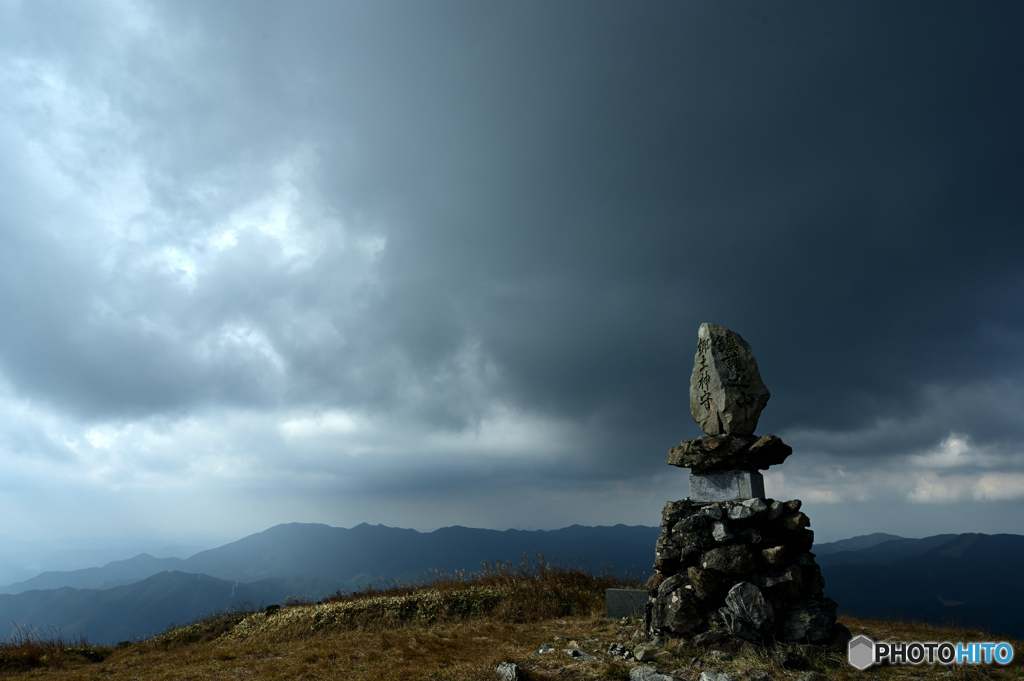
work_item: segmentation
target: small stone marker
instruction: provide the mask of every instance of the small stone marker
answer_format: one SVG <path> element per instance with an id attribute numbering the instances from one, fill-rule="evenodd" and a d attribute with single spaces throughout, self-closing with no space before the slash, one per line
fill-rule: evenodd
<path id="1" fill-rule="evenodd" d="M 698 346 L 690 386 L 690 404 L 693 417 L 707 435 L 753 435 L 761 412 L 768 402 L 770 394 L 761 380 L 757 364 L 749 344 L 738 334 L 715 324 L 704 323 L 699 327 Z"/>
<path id="2" fill-rule="evenodd" d="M 643 618 L 645 613 L 645 608 L 648 598 L 647 590 L 608 588 L 606 592 L 606 618 L 613 619 L 620 619 L 624 617 Z"/>

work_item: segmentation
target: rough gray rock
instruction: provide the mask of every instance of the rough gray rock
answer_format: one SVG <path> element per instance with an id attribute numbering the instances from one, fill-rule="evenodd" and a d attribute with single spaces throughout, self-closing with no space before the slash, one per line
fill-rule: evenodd
<path id="1" fill-rule="evenodd" d="M 651 612 L 650 629 L 654 632 L 667 631 L 678 635 L 694 634 L 704 629 L 706 622 L 705 609 L 692 588 L 687 584 L 680 583 L 678 588 L 665 592 L 659 590 L 659 594 L 652 604 Z"/>
<path id="2" fill-rule="evenodd" d="M 671 536 L 675 544 L 679 549 L 679 558 L 684 561 L 692 557 L 700 556 L 705 550 L 715 545 L 714 538 L 712 534 L 712 521 L 702 515 L 692 515 L 678 522 L 672 529 Z"/>
<path id="3" fill-rule="evenodd" d="M 730 674 L 717 672 L 701 672 L 700 681 L 734 681 L 734 677 Z"/>
<path id="4" fill-rule="evenodd" d="M 780 520 L 783 527 L 788 530 L 795 532 L 810 526 L 810 521 L 808 517 L 801 512 L 783 516 Z"/>
<path id="5" fill-rule="evenodd" d="M 703 569 L 729 574 L 740 574 L 750 572 L 754 569 L 755 563 L 750 551 L 740 545 L 729 545 L 719 548 L 715 548 L 705 552 L 701 555 L 700 564 Z"/>
<path id="6" fill-rule="evenodd" d="M 764 561 L 769 567 L 778 568 L 783 566 L 787 557 L 785 546 L 782 545 L 762 550 L 761 554 Z"/>
<path id="7" fill-rule="evenodd" d="M 658 597 L 665 597 L 671 592 L 684 587 L 689 583 L 687 575 L 684 573 L 678 573 L 662 581 L 658 588 Z"/>
<path id="8" fill-rule="evenodd" d="M 682 519 L 694 512 L 694 508 L 698 508 L 689 498 L 677 501 L 671 501 L 666 504 L 662 512 L 662 519 L 660 525 L 664 528 L 671 528 Z"/>
<path id="9" fill-rule="evenodd" d="M 700 513 L 712 520 L 720 520 L 723 515 L 723 510 L 719 502 L 715 502 L 701 508 Z"/>
<path id="10" fill-rule="evenodd" d="M 748 451 L 750 446 L 759 439 L 752 435 L 747 436 L 727 435 L 705 435 L 695 439 L 681 441 L 679 446 L 670 449 L 668 462 L 672 465 L 699 470 L 709 469 L 732 461 L 739 458 Z"/>
<path id="11" fill-rule="evenodd" d="M 633 652 L 628 649 L 624 644 L 615 642 L 617 643 L 611 643 L 607 652 L 608 656 L 613 659 L 620 659 L 630 661 L 634 659 Z"/>
<path id="12" fill-rule="evenodd" d="M 645 665 L 639 665 L 630 669 L 630 681 L 680 681 L 679 677 L 673 675 L 660 672 L 653 667 Z"/>
<path id="13" fill-rule="evenodd" d="M 497 665 L 496 672 L 499 678 L 503 681 L 521 681 L 525 678 L 522 671 L 515 663 L 507 662 L 502 662 Z"/>
<path id="14" fill-rule="evenodd" d="M 752 517 L 755 512 L 748 507 L 741 505 L 736 505 L 729 508 L 728 515 L 729 520 L 741 520 Z"/>
<path id="15" fill-rule="evenodd" d="M 774 611 L 770 603 L 766 601 L 758 588 L 749 582 L 740 582 L 730 589 L 725 599 L 726 607 L 720 610 L 723 621 L 734 635 L 749 641 L 758 641 L 769 637 L 774 621 Z"/>
<path id="16" fill-rule="evenodd" d="M 755 582 L 757 586 L 769 593 L 771 597 L 777 600 L 798 598 L 803 590 L 804 585 L 800 568 L 795 565 L 791 565 L 777 573 L 763 574 L 755 576 Z"/>
<path id="17" fill-rule="evenodd" d="M 708 571 L 705 571 L 693 566 L 689 566 L 686 571 L 687 580 L 692 587 L 696 596 L 702 601 L 707 601 L 715 598 L 722 589 L 722 584 L 720 579 L 716 578 L 715 574 Z"/>
<path id="18" fill-rule="evenodd" d="M 751 510 L 754 515 L 760 514 L 769 508 L 764 499 L 758 498 L 751 498 L 740 502 L 739 505 L 743 506 Z"/>
<path id="19" fill-rule="evenodd" d="M 841 653 L 848 653 L 848 644 L 853 638 L 852 633 L 847 627 L 837 622 L 832 628 L 831 633 L 831 637 L 827 645 L 834 650 Z"/>
<path id="20" fill-rule="evenodd" d="M 698 330 L 698 344 L 690 386 L 691 414 L 704 432 L 710 435 L 750 435 L 754 433 L 761 412 L 768 402 L 770 394 L 761 379 L 755 358 L 749 344 L 738 334 L 718 325 L 703 323 Z"/>
<path id="21" fill-rule="evenodd" d="M 747 544 L 754 545 L 759 545 L 755 547 L 759 549 L 764 537 L 758 529 L 754 528 L 746 528 L 739 533 L 739 538 Z"/>
<path id="22" fill-rule="evenodd" d="M 659 572 L 655 574 L 670 574 L 675 571 L 679 564 L 681 555 L 679 547 L 672 537 L 670 533 L 663 532 L 656 541 L 655 550 L 655 561 L 654 566 Z"/>
<path id="23" fill-rule="evenodd" d="M 723 523 L 719 522 L 714 522 L 712 526 L 712 535 L 716 542 L 723 543 L 732 539 L 733 535 Z"/>
<path id="24" fill-rule="evenodd" d="M 779 633 L 782 640 L 791 641 L 824 642 L 831 638 L 832 628 L 836 621 L 836 603 L 829 598 L 808 598 L 796 602 L 788 606 L 785 614 L 779 618 Z"/>
<path id="25" fill-rule="evenodd" d="M 692 637 L 690 641 L 692 646 L 705 649 L 704 658 L 705 662 L 722 661 L 731 659 L 733 655 L 749 652 L 754 644 L 734 636 L 728 629 L 723 627 L 709 630 Z"/>
<path id="26" fill-rule="evenodd" d="M 792 453 L 792 448 L 775 435 L 767 434 L 763 436 L 706 435 L 696 439 L 681 441 L 680 445 L 669 450 L 668 463 L 675 466 L 689 468 L 699 473 L 709 473 L 728 470 L 765 470 L 771 466 L 783 463 Z"/>

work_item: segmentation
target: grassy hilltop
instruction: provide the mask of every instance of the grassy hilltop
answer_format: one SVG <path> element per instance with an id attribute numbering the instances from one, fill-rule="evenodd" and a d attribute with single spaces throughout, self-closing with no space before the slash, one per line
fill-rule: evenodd
<path id="1" fill-rule="evenodd" d="M 141 679 L 351 679 L 357 681 L 428 679 L 459 681 L 497 680 L 495 668 L 501 661 L 518 663 L 528 679 L 628 679 L 632 664 L 608 658 L 610 643 L 640 644 L 635 634 L 641 623 L 635 620 L 604 620 L 604 589 L 637 587 L 639 583 L 546 564 L 541 559 L 514 569 L 509 565 L 492 565 L 470 577 L 441 575 L 428 586 L 373 589 L 354 594 L 337 594 L 318 603 L 295 603 L 259 611 L 251 608 L 216 614 L 145 640 L 111 648 L 90 645 L 85 639 L 65 640 L 55 631 L 25 631 L 0 646 L 0 676 L 23 679 L 92 679 L 110 681 Z M 702 671 L 722 671 L 744 680 L 756 670 L 764 670 L 773 681 L 792 680 L 804 671 L 785 667 L 785 647 L 725 655 L 670 641 L 654 657 L 658 670 L 697 680 Z M 871 669 L 861 673 L 846 664 L 845 653 L 813 654 L 807 667 L 832 679 L 1024 679 L 1024 645 L 1015 642 L 1018 659 L 1007 668 L 929 665 Z M 982 632 L 840 618 L 854 633 L 891 641 L 985 641 L 993 638 Z M 562 649 L 575 649 L 594 657 L 575 660 Z M 546 642 L 558 649 L 546 655 L 534 654 Z"/>

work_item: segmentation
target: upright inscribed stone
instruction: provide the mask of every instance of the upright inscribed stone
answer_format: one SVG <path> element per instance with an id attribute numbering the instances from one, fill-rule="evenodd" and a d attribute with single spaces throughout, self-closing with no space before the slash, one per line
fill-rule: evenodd
<path id="1" fill-rule="evenodd" d="M 761 380 L 757 364 L 749 344 L 738 334 L 718 325 L 705 323 L 699 327 L 698 344 L 690 386 L 690 404 L 693 417 L 707 435 L 753 435 L 761 412 L 771 395 Z"/>

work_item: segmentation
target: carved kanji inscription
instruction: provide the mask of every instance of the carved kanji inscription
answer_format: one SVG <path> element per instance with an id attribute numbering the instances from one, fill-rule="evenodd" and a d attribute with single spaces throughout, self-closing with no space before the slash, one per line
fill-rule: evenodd
<path id="1" fill-rule="evenodd" d="M 749 345 L 739 334 L 718 325 L 705 323 L 699 327 L 698 342 L 690 388 L 690 404 L 693 417 L 707 435 L 753 435 L 761 412 L 771 396 L 761 379 L 755 358 Z"/>

